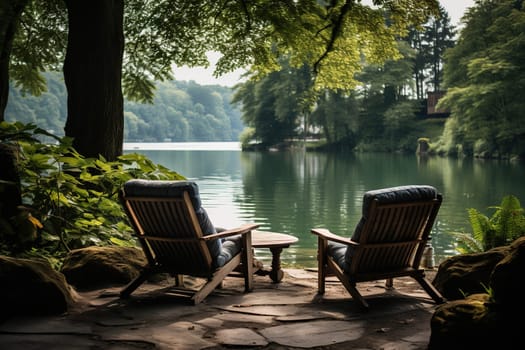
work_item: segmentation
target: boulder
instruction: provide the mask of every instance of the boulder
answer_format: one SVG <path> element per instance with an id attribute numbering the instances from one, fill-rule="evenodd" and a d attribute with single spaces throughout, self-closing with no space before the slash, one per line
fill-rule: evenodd
<path id="1" fill-rule="evenodd" d="M 64 275 L 69 283 L 79 290 L 93 290 L 109 286 L 126 284 L 138 276 L 142 268 L 146 265 L 147 261 L 141 249 L 126 247 L 108 246 L 104 247 L 92 246 L 71 251 L 64 260 L 61 271 Z"/>
<path id="2" fill-rule="evenodd" d="M 499 309 L 504 309 L 508 311 L 522 314 L 525 310 L 525 300 L 523 297 L 523 286 L 525 286 L 525 237 L 520 237 L 511 244 L 509 252 L 495 267 L 490 280 L 491 292 L 495 303 Z"/>
<path id="3" fill-rule="evenodd" d="M 0 256 L 0 295 L 1 315 L 7 318 L 13 315 L 29 314 L 34 315 L 42 315 L 61 314 L 67 311 L 69 306 L 73 305 L 79 297 L 74 289 L 70 287 L 62 274 L 58 272 L 45 260 L 28 259 L 14 258 L 6 256 Z"/>
<path id="4" fill-rule="evenodd" d="M 479 293 L 486 293 L 490 282 L 491 275 L 496 265 L 507 256 L 510 246 L 502 246 L 490 250 L 486 252 L 457 255 L 446 259 L 440 264 L 437 272 L 432 282 L 446 299 L 451 300 L 463 299 L 467 295 Z"/>
<path id="5" fill-rule="evenodd" d="M 483 348 L 478 345 L 491 343 L 491 338 L 495 337 L 495 333 L 498 325 L 497 318 L 497 313 L 494 312 L 486 305 L 490 303 L 490 295 L 481 293 L 470 295 L 463 299 L 448 302 L 439 306 L 434 313 L 431 319 L 431 335 L 428 349 L 444 349 L 448 348 L 457 349 Z"/>
<path id="6" fill-rule="evenodd" d="M 525 310 L 525 302 L 522 296 L 522 287 L 525 283 L 525 237 L 520 237 L 509 246 L 492 249 L 484 253 L 463 255 L 450 258 L 439 266 L 438 271 L 434 280 L 436 287 L 446 297 L 451 300 L 437 307 L 431 319 L 431 336 L 428 349 L 463 348 L 490 349 L 495 348 L 515 348 L 521 341 L 523 326 L 520 320 Z M 472 292 L 478 289 L 477 285 L 484 285 L 484 291 L 480 293 Z M 458 297 L 457 290 L 461 290 L 463 297 Z M 460 281 L 463 275 L 466 281 Z M 493 270 L 488 271 L 491 265 Z M 473 263 L 469 268 L 468 263 Z"/>

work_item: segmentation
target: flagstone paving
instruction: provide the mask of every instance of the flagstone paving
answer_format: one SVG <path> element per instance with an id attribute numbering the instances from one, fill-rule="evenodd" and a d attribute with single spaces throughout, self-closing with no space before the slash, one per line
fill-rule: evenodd
<path id="1" fill-rule="evenodd" d="M 430 335 L 430 319 L 436 306 L 428 295 L 421 290 L 416 282 L 406 277 L 394 279 L 395 290 L 385 290 L 384 281 L 362 283 L 357 286 L 370 304 L 370 311 L 361 312 L 348 293 L 336 279 L 328 279 L 325 296 L 317 295 L 317 275 L 315 271 L 299 269 L 285 269 L 285 276 L 281 283 L 273 283 L 265 276 L 254 276 L 255 288 L 251 293 L 243 293 L 242 278 L 226 277 L 222 289 L 217 289 L 199 305 L 192 305 L 176 296 L 170 295 L 168 285 L 146 283 L 135 292 L 129 300 L 118 299 L 119 287 L 82 293 L 77 307 L 65 315 L 49 317 L 21 317 L 8 320 L 0 325 L 0 346 L 1 350 L 72 349 L 171 349 L 182 350 L 211 349 L 376 349 L 426 349 Z"/>

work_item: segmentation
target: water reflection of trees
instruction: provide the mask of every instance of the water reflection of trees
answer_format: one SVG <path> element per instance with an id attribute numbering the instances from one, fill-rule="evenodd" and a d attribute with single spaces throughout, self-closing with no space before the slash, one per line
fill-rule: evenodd
<path id="1" fill-rule="evenodd" d="M 415 184 L 428 184 L 436 187 L 444 195 L 444 201 L 434 227 L 432 243 L 439 260 L 444 255 L 454 254 L 453 239 L 448 233 L 459 230 L 470 231 L 466 209 L 472 207 L 482 211 L 492 205 L 497 205 L 505 194 L 513 194 L 522 199 L 525 190 L 522 185 L 516 189 L 516 184 L 521 184 L 519 177 L 523 174 L 523 165 L 500 162 L 496 166 L 476 160 L 434 157 L 424 158 L 411 155 L 373 154 L 340 154 L 314 153 L 298 151 L 294 152 L 242 153 L 241 158 L 242 176 L 244 196 L 251 199 L 254 216 L 268 223 L 266 229 L 292 234 L 300 238 L 299 247 L 310 250 L 318 244 L 309 230 L 313 227 L 326 227 L 338 234 L 350 236 L 361 214 L 362 197 L 365 191 L 386 187 Z"/>

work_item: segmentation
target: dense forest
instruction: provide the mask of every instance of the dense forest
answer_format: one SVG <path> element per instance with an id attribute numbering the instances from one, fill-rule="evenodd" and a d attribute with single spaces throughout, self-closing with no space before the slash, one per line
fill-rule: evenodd
<path id="1" fill-rule="evenodd" d="M 270 145 L 286 139 L 301 137 L 308 138 L 313 134 L 324 139 L 331 148 L 370 151 L 401 152 L 413 152 L 419 141 L 427 142 L 430 153 L 451 156 L 462 156 L 486 158 L 525 158 L 525 131 L 523 122 L 525 67 L 525 38 L 523 34 L 525 15 L 522 1 L 481 1 L 467 11 L 462 20 L 463 27 L 458 31 L 451 25 L 447 14 L 442 8 L 440 17 L 433 17 L 422 27 L 414 27 L 406 36 L 397 40 L 401 59 L 387 61 L 380 65 L 367 63 L 356 77 L 362 84 L 352 91 L 321 91 L 312 98 L 308 83 L 312 78 L 308 69 L 290 67 L 270 74 L 257 82 L 248 82 L 235 92 L 234 99 L 242 104 L 244 121 L 252 133 L 244 136 Z M 436 109 L 426 108 L 427 96 L 440 97 Z M 432 118 L 441 114 L 449 117 L 445 119 Z M 281 66 L 286 67 L 286 57 Z"/>
<path id="2" fill-rule="evenodd" d="M 156 142 L 171 141 L 175 142 L 198 141 L 237 141 L 244 126 L 241 120 L 240 109 L 230 103 L 233 93 L 231 88 L 216 85 L 204 86 L 199 85 L 194 82 L 177 81 L 157 82 L 155 99 L 153 104 L 124 101 L 124 115 L 125 119 L 124 138 L 125 142 Z M 11 87 L 9 100 L 6 110 L 6 120 L 27 123 L 32 123 L 61 137 L 64 133 L 64 126 L 67 114 L 67 94 L 61 73 L 57 72 L 45 73 L 48 86 L 48 90 L 39 96 L 24 94 L 17 88 Z"/>
<path id="3" fill-rule="evenodd" d="M 414 152 L 420 137 L 436 140 L 443 132 L 444 118 L 427 119 L 426 94 L 440 89 L 443 73 L 443 52 L 454 45 L 454 29 L 446 12 L 440 7 L 441 18 L 433 17 L 422 28 L 410 30 L 407 37 L 397 39 L 397 48 L 402 56 L 395 60 L 388 60 L 382 64 L 367 64 L 356 77 L 361 85 L 352 91 L 342 90 L 323 90 L 312 93 L 313 72 L 305 65 L 298 69 L 288 62 L 289 56 L 282 56 L 280 64 L 283 68 L 260 79 L 240 84 L 234 89 L 218 86 L 201 86 L 193 82 L 171 81 L 155 83 L 156 90 L 152 104 L 124 100 L 124 141 L 162 142 L 209 141 L 241 141 L 244 145 L 256 143 L 261 148 L 287 146 L 290 140 L 319 139 L 331 149 L 396 152 Z M 67 110 L 67 92 L 58 73 L 47 73 L 48 91 L 37 97 L 22 95 L 21 91 L 11 87 L 10 98 L 6 111 L 6 119 L 33 123 L 62 136 Z"/>
<path id="4" fill-rule="evenodd" d="M 283 56 L 280 63 L 283 69 L 271 73 L 259 80 L 251 80 L 232 89 L 216 85 L 201 86 L 193 82 L 172 81 L 156 82 L 153 104 L 124 100 L 124 141 L 160 142 L 165 141 L 241 141 L 245 144 L 255 143 L 264 148 L 287 145 L 289 140 L 322 139 L 331 149 L 414 152 L 419 138 L 437 139 L 443 130 L 444 119 L 426 120 L 426 92 L 439 89 L 443 74 L 443 52 L 453 45 L 454 29 L 446 12 L 442 9 L 441 19 L 433 17 L 421 30 L 412 29 L 407 38 L 398 39 L 397 45 L 402 57 L 396 60 L 388 60 L 383 64 L 367 64 L 356 77 L 362 84 L 353 91 L 331 90 L 312 92 L 313 73 L 306 65 L 297 69 L 287 62 L 288 57 Z M 67 93 L 59 73 L 46 73 L 49 89 L 40 96 L 24 96 L 21 91 L 11 87 L 10 98 L 6 111 L 6 119 L 33 123 L 62 136 L 67 110 Z"/>
<path id="5" fill-rule="evenodd" d="M 420 140 L 427 140 L 431 154 L 493 158 L 523 157 L 525 150 L 522 121 L 523 101 L 520 95 L 523 90 L 523 25 L 525 18 L 523 10 L 509 0 L 498 2 L 479 2 L 464 15 L 461 32 L 451 25 L 448 14 L 440 7 L 440 16 L 433 16 L 421 27 L 412 27 L 405 37 L 398 37 L 397 44 L 401 57 L 378 64 L 367 62 L 355 77 L 360 84 L 352 90 L 315 90 L 311 84 L 314 79 L 310 67 L 291 65 L 289 56 L 280 56 L 281 69 L 256 80 L 249 80 L 233 89 L 220 86 L 201 86 L 193 82 L 169 81 L 155 83 L 156 90 L 153 104 L 124 101 L 124 140 L 150 142 L 173 141 L 240 141 L 244 144 L 255 143 L 265 148 L 286 145 L 289 140 L 323 139 L 323 148 L 368 151 L 399 152 L 414 152 Z M 24 96 L 12 86 L 5 119 L 34 123 L 61 136 L 66 118 L 66 91 L 58 74 L 47 73 L 48 91 L 39 97 Z M 432 113 L 428 108 L 428 96 L 442 96 L 439 108 L 448 113 Z"/>

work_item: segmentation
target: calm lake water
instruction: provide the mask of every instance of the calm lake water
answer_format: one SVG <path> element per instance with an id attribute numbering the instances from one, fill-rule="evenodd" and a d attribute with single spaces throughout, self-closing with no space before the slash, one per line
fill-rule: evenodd
<path id="1" fill-rule="evenodd" d="M 384 154 L 333 154 L 298 151 L 282 152 L 242 152 L 237 142 L 220 142 L 216 143 L 157 143 L 153 144 L 131 143 L 124 145 L 125 153 L 142 153 L 156 163 L 163 165 L 198 183 L 203 203 L 215 225 L 230 228 L 246 222 L 260 223 L 260 229 L 290 234 L 300 238 L 298 243 L 282 252 L 282 265 L 309 267 L 316 266 L 317 237 L 310 233 L 312 227 L 324 227 L 342 236 L 350 236 L 361 214 L 362 196 L 368 190 L 401 185 L 424 184 L 435 186 L 443 195 L 444 200 L 432 233 L 432 244 L 437 264 L 446 257 L 457 254 L 450 232 L 471 232 L 466 208 L 475 208 L 489 216 L 494 212 L 489 206 L 499 205 L 503 196 L 511 194 L 517 196 L 525 207 L 525 164 L 502 161 L 432 157 L 423 158 L 412 155 Z M 269 250 L 256 250 L 257 257 L 264 262 L 270 260 Z"/>

